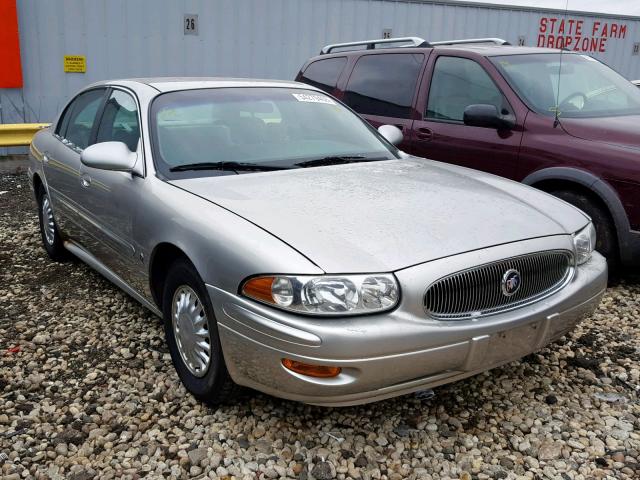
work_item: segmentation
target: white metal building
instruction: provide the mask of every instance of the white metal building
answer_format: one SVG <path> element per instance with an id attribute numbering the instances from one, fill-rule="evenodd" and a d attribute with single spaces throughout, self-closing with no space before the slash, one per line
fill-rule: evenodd
<path id="1" fill-rule="evenodd" d="M 449 1 L 407 0 L 22 0 L 17 0 L 20 47 L 24 88 L 0 90 L 0 123 L 49 122 L 74 92 L 91 82 L 107 78 L 167 75 L 172 76 L 232 76 L 292 79 L 304 61 L 329 43 L 390 36 L 419 36 L 431 41 L 475 37 L 501 37 L 514 44 L 557 46 L 560 40 L 570 49 L 578 48 L 601 59 L 629 78 L 640 78 L 640 18 Z M 64 56 L 84 57 L 86 68 L 84 73 L 65 72 Z"/>

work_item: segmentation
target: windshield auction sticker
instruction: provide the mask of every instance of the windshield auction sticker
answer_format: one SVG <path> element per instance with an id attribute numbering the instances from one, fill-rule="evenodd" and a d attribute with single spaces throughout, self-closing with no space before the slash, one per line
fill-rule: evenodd
<path id="1" fill-rule="evenodd" d="M 336 105 L 336 102 L 327 96 L 321 95 L 308 94 L 292 93 L 292 94 L 297 100 L 301 102 L 318 103 Z"/>

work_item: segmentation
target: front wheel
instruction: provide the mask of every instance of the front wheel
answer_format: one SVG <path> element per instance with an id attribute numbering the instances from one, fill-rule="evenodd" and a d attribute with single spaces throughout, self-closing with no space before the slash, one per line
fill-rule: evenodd
<path id="1" fill-rule="evenodd" d="M 165 334 L 174 366 L 182 382 L 190 393 L 199 400 L 212 404 L 219 404 L 231 400 L 235 395 L 237 387 L 230 377 L 225 364 L 218 333 L 217 324 L 209 297 L 204 284 L 192 264 L 180 258 L 170 268 L 165 283 L 163 297 L 163 310 Z"/>
<path id="2" fill-rule="evenodd" d="M 68 254 L 63 245 L 63 242 L 56 225 L 49 196 L 45 189 L 41 187 L 38 192 L 38 203 L 39 225 L 43 246 L 50 258 L 55 261 L 62 261 L 68 258 Z"/>

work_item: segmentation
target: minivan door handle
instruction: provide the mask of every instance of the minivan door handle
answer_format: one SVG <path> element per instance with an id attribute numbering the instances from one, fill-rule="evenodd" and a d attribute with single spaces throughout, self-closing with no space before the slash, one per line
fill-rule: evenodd
<path id="1" fill-rule="evenodd" d="M 428 141 L 432 140 L 433 138 L 433 131 L 430 129 L 425 127 L 421 127 L 417 129 L 416 137 L 421 140 Z"/>

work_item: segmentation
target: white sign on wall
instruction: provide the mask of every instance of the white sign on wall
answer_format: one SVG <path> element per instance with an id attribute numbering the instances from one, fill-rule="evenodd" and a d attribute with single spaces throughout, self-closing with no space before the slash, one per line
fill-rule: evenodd
<path id="1" fill-rule="evenodd" d="M 184 30 L 184 35 L 198 35 L 198 14 L 185 14 L 183 22 Z"/>

